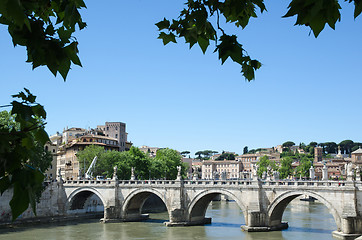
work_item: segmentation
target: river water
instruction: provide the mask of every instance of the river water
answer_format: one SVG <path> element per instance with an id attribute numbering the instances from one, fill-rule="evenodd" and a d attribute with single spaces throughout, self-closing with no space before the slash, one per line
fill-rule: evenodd
<path id="1" fill-rule="evenodd" d="M 190 239 L 203 240 L 218 239 L 259 240 L 283 240 L 316 239 L 321 240 L 333 239 L 331 232 L 337 229 L 334 219 L 325 206 L 321 203 L 305 202 L 298 200 L 294 200 L 289 204 L 284 213 L 283 221 L 289 221 L 289 227 L 287 230 L 270 232 L 253 233 L 243 232 L 239 226 L 245 223 L 244 217 L 240 209 L 234 201 L 227 202 L 223 201 L 210 203 L 207 211 L 206 216 L 212 218 L 212 224 L 203 226 L 179 227 L 167 227 L 162 224 L 169 219 L 166 213 L 150 214 L 150 220 L 143 222 L 110 223 L 104 224 L 100 223 L 96 220 L 85 220 L 77 222 L 73 222 L 52 224 L 43 224 L 34 226 L 20 227 L 20 226 L 9 229 L 0 229 L 0 240 L 28 240 L 32 239 L 67 240 L 96 240 L 137 239 L 170 239 L 177 240 Z"/>

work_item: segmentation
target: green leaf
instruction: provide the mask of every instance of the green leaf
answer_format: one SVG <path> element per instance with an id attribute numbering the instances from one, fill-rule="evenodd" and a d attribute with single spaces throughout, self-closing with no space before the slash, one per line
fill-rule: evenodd
<path id="1" fill-rule="evenodd" d="M 175 35 L 172 33 L 167 34 L 163 32 L 162 31 L 159 35 L 158 39 L 162 39 L 163 40 L 163 44 L 165 45 L 169 43 L 169 42 L 173 42 L 176 43 Z"/>
<path id="2" fill-rule="evenodd" d="M 67 59 L 64 59 L 60 65 L 59 66 L 58 70 L 61 75 L 62 75 L 63 79 L 66 79 L 68 73 L 70 69 L 71 63 L 71 61 Z"/>
<path id="3" fill-rule="evenodd" d="M 35 115 L 44 119 L 46 119 L 46 111 L 45 111 L 43 106 L 39 104 L 38 104 L 34 106 L 33 105 L 32 109 Z"/>
<path id="4" fill-rule="evenodd" d="M 35 137 L 40 144 L 43 145 L 49 141 L 50 141 L 49 137 L 47 133 L 44 129 L 45 128 L 38 128 L 35 132 Z"/>
<path id="5" fill-rule="evenodd" d="M 170 25 L 170 21 L 168 21 L 168 20 L 164 18 L 164 20 L 157 23 L 155 25 L 159 28 L 158 31 L 165 29 L 168 29 Z"/>
<path id="6" fill-rule="evenodd" d="M 5 177 L 0 178 L 0 194 L 2 195 L 6 190 L 10 188 L 11 184 L 10 180 L 8 176 L 3 176 Z"/>
<path id="7" fill-rule="evenodd" d="M 205 54 L 206 51 L 209 45 L 209 40 L 203 37 L 199 37 L 198 39 L 198 43 L 204 54 Z"/>
<path id="8" fill-rule="evenodd" d="M 362 1 L 360 0 L 354 0 L 355 7 L 354 14 L 354 18 L 356 18 L 361 14 L 362 10 Z"/>
<path id="9" fill-rule="evenodd" d="M 13 196 L 9 204 L 11 208 L 12 214 L 12 219 L 13 221 L 17 219 L 17 217 L 21 215 L 29 206 L 29 200 L 28 191 L 27 189 L 22 187 L 22 185 L 18 182 L 17 181 L 14 185 L 13 192 Z"/>
<path id="10" fill-rule="evenodd" d="M 82 66 L 81 62 L 78 56 L 78 47 L 77 49 L 78 42 L 72 42 L 71 44 L 66 47 L 65 46 L 65 51 L 67 55 L 73 63 L 77 65 Z M 70 69 L 70 66 L 69 67 Z"/>
<path id="11" fill-rule="evenodd" d="M 34 139 L 30 137 L 25 137 L 27 138 L 22 138 L 22 142 L 21 140 L 22 146 L 23 146 L 27 148 L 28 149 L 32 149 L 34 146 Z"/>
<path id="12" fill-rule="evenodd" d="M 291 17 L 297 15 L 297 20 L 295 25 L 302 25 L 309 26 L 313 32 L 316 38 L 323 29 L 326 23 L 333 29 L 335 28 L 335 23 L 340 20 L 340 14 L 339 10 L 341 8 L 337 0 L 292 0 L 288 7 L 289 9 L 286 15 L 282 17 Z"/>
<path id="13" fill-rule="evenodd" d="M 6 10 L 7 8 L 7 15 L 11 17 L 14 21 L 20 28 L 24 25 L 26 17 L 20 1 L 13 0 L 9 0 L 8 2 L 7 0 Z"/>

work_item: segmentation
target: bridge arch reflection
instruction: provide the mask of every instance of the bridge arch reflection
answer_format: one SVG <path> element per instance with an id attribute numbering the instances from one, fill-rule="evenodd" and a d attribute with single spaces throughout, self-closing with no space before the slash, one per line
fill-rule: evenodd
<path id="1" fill-rule="evenodd" d="M 327 208 L 334 219 L 338 229 L 336 230 L 340 231 L 341 227 L 341 217 L 337 210 L 334 208 L 333 204 L 320 195 L 311 191 L 297 191 L 288 191 L 278 196 L 274 200 L 270 205 L 267 212 L 269 220 L 269 226 L 272 228 L 279 228 L 282 224 L 282 220 L 283 214 L 286 208 L 290 202 L 298 197 L 305 195 L 315 198 L 319 201 Z"/>
<path id="2" fill-rule="evenodd" d="M 90 187 L 85 187 L 87 188 L 80 188 L 72 192 L 67 199 L 66 206 L 65 206 L 67 213 L 67 214 L 90 213 L 99 213 L 104 211 L 105 202 L 102 195 L 95 189 Z"/>
<path id="3" fill-rule="evenodd" d="M 225 195 L 235 201 L 240 208 L 244 216 L 247 216 L 246 212 L 246 208 L 241 199 L 234 195 L 232 192 L 225 190 L 219 189 L 221 190 L 207 190 L 203 191 L 196 195 L 190 203 L 188 207 L 188 221 L 192 224 L 199 224 L 208 221 L 205 217 L 206 212 L 209 205 L 212 200 L 220 194 Z"/>
<path id="4" fill-rule="evenodd" d="M 126 221 L 138 221 L 143 220 L 148 218 L 148 216 L 141 213 L 144 205 L 147 200 L 152 195 L 156 196 L 164 205 L 167 210 L 168 211 L 169 211 L 169 207 L 165 198 L 160 192 L 154 189 L 148 189 L 140 190 L 141 189 L 133 191 L 124 199 L 121 211 L 121 218 Z"/>

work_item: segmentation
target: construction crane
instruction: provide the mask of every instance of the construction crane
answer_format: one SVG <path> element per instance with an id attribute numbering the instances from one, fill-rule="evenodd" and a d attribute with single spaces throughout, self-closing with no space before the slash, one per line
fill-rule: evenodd
<path id="1" fill-rule="evenodd" d="M 86 173 L 85 174 L 85 178 L 88 179 L 93 178 L 92 173 L 93 175 L 93 170 L 97 160 L 97 156 L 95 156 L 90 165 Z"/>

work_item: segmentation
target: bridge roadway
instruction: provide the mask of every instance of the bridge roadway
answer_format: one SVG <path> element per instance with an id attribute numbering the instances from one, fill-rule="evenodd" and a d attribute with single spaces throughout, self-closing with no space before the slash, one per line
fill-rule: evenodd
<path id="1" fill-rule="evenodd" d="M 287 223 L 282 222 L 283 213 L 288 204 L 294 199 L 302 195 L 306 195 L 316 198 L 327 207 L 334 218 L 338 229 L 332 234 L 340 239 L 353 239 L 362 234 L 362 181 L 278 181 L 246 180 L 144 180 L 121 180 L 113 179 L 100 181 L 94 180 L 61 180 L 59 186 L 58 201 L 63 202 L 64 211 L 82 208 L 90 195 L 95 194 L 101 199 L 104 207 L 104 215 L 103 222 L 118 221 L 138 221 L 145 218 L 141 213 L 142 206 L 149 195 L 154 194 L 164 202 L 169 214 L 169 222 L 164 223 L 168 226 L 179 226 L 198 225 L 208 223 L 212 220 L 205 218 L 206 209 L 213 198 L 219 194 L 223 194 L 236 201 L 244 215 L 246 225 L 241 227 L 246 231 L 267 231 L 284 229 L 288 227 Z"/>

